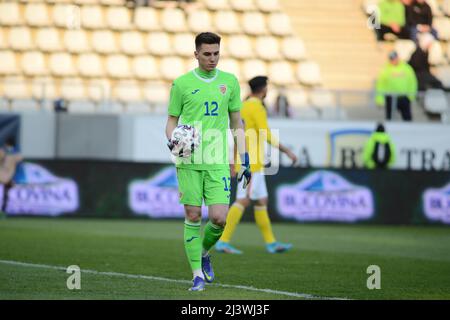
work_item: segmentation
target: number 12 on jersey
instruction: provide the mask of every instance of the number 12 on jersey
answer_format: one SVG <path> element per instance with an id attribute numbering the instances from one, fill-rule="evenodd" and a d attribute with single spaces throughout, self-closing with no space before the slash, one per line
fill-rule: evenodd
<path id="1" fill-rule="evenodd" d="M 210 105 L 209 102 L 206 102 L 204 103 L 206 111 L 204 115 L 207 116 L 218 116 L 217 109 L 218 111 L 218 103 L 214 101 L 212 101 Z M 210 109 L 211 107 L 211 111 Z"/>

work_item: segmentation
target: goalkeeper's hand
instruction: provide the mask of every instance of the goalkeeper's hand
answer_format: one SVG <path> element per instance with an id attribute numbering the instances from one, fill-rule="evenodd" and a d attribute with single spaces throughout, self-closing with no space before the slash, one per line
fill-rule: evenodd
<path id="1" fill-rule="evenodd" d="M 238 180 L 238 182 L 242 182 L 240 181 L 243 180 L 243 188 L 245 189 L 250 182 L 251 178 L 251 173 L 250 168 L 249 157 L 248 153 L 245 153 L 243 161 L 237 176 Z"/>
<path id="2" fill-rule="evenodd" d="M 167 145 L 170 151 L 172 151 L 175 145 L 171 139 L 168 139 Z"/>

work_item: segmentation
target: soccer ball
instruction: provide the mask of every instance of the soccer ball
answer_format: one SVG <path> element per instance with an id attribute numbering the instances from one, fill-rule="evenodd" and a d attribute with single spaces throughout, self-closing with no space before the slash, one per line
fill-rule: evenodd
<path id="1" fill-rule="evenodd" d="M 199 147 L 200 143 L 200 136 L 197 130 L 193 126 L 187 125 L 178 125 L 172 133 L 171 141 L 173 145 L 171 152 L 174 156 L 179 157 L 185 158 L 191 156 L 192 153 Z"/>

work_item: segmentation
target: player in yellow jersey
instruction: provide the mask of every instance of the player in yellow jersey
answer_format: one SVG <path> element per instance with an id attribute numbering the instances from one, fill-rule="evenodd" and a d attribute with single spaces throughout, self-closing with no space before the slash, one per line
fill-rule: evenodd
<path id="1" fill-rule="evenodd" d="M 244 122 L 246 133 L 249 130 L 255 130 L 257 137 L 256 141 L 247 141 L 250 158 L 250 167 L 252 174 L 252 179 L 248 187 L 244 190 L 242 182 L 238 183 L 236 199 L 235 203 L 231 206 L 227 217 L 225 229 L 219 241 L 217 242 L 215 247 L 218 252 L 241 254 L 242 252 L 231 245 L 230 241 L 235 230 L 245 210 L 253 201 L 255 220 L 261 232 L 266 245 L 266 248 L 269 253 L 279 253 L 289 250 L 292 246 L 292 244 L 277 242 L 272 231 L 271 222 L 267 211 L 268 197 L 267 189 L 265 180 L 263 158 L 264 160 L 264 143 L 260 143 L 260 139 L 266 139 L 268 143 L 277 148 L 291 159 L 293 165 L 297 162 L 297 158 L 294 153 L 289 150 L 270 134 L 270 130 L 268 126 L 267 113 L 263 103 L 267 93 L 268 85 L 268 78 L 264 76 L 258 76 L 253 78 L 249 82 L 251 92 L 250 96 L 244 101 L 241 111 L 241 116 Z M 267 133 L 264 135 L 259 135 L 260 129 Z"/>

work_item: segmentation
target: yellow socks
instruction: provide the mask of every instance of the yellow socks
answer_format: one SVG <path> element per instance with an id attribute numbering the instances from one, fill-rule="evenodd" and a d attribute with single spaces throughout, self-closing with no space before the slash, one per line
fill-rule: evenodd
<path id="1" fill-rule="evenodd" d="M 261 232 L 265 242 L 267 243 L 271 243 L 276 241 L 272 231 L 271 224 L 271 222 L 268 215 L 267 208 L 266 206 L 254 206 L 254 214 L 256 223 Z"/>
<path id="2" fill-rule="evenodd" d="M 235 231 L 236 227 L 239 223 L 242 217 L 245 208 L 240 204 L 238 203 L 234 203 L 230 208 L 227 216 L 226 225 L 220 240 L 221 241 L 229 243 Z"/>

